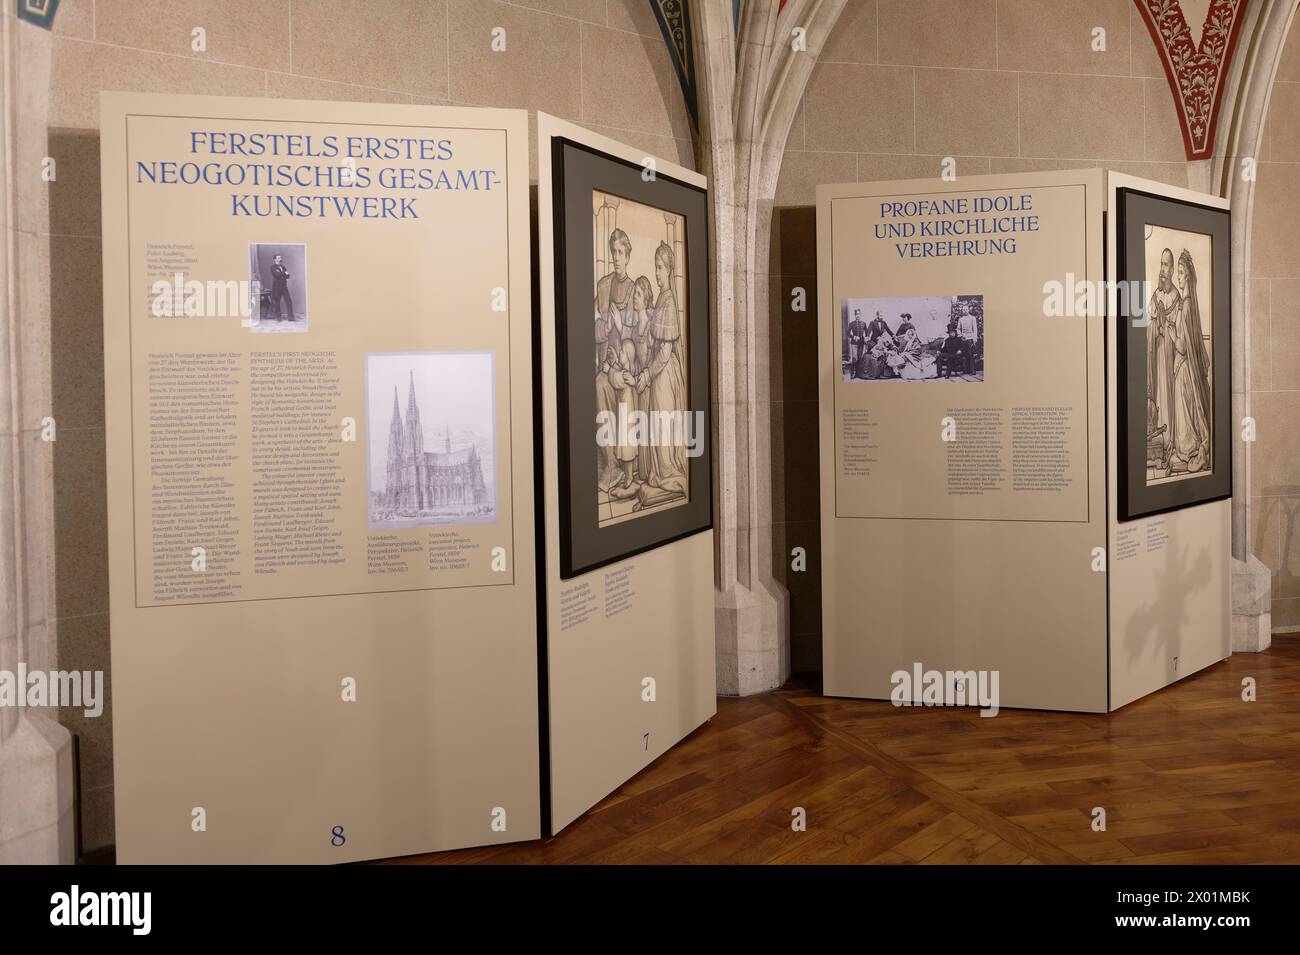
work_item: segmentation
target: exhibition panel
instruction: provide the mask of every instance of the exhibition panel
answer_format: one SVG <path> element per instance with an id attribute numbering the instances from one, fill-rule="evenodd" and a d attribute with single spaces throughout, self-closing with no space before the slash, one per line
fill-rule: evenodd
<path id="1" fill-rule="evenodd" d="M 124 862 L 335 862 L 533 838 L 540 834 L 527 120 L 524 111 L 108 93 L 102 99 L 104 315 L 117 848 Z"/>
<path id="2" fill-rule="evenodd" d="M 5 927 L 95 926 L 154 936 L 213 922 L 175 897 L 214 866 L 298 866 L 308 877 L 385 880 L 375 897 L 322 894 L 396 926 L 404 871 L 461 883 L 469 866 L 720 865 L 1061 865 L 1103 891 L 1070 924 L 1241 928 L 1266 915 L 1227 866 L 1300 863 L 1300 523 L 1300 315 L 1300 0 L 232 0 L 13 0 L 0 7 L 1 184 L 0 593 L 0 876 L 17 865 L 78 865 L 10 908 Z M 1196 867 L 1194 888 L 1125 885 L 1131 865 Z M 243 895 L 288 912 L 297 888 Z"/>
<path id="3" fill-rule="evenodd" d="M 1104 347 L 1099 309 L 1075 308 L 1074 287 L 1102 280 L 1101 171 L 1076 171 L 817 187 L 824 691 L 829 694 L 922 703 L 922 673 L 971 674 L 971 679 L 935 683 L 940 702 L 989 690 L 1005 706 L 1100 712 L 1106 709 L 1106 576 L 1093 551 L 1105 547 Z"/>
<path id="4" fill-rule="evenodd" d="M 1116 278 L 1109 291 L 1108 366 L 1114 370 L 1109 381 L 1110 532 L 1109 655 L 1110 709 L 1115 709 L 1231 655 L 1231 565 L 1232 424 L 1231 415 L 1229 216 L 1227 200 L 1109 171 L 1108 175 L 1108 274 Z"/>
<path id="5" fill-rule="evenodd" d="M 558 832 L 716 712 L 708 298 L 708 201 L 705 177 L 547 114 L 538 114 L 538 250 L 541 443 L 543 467 L 546 655 L 551 832 Z"/>

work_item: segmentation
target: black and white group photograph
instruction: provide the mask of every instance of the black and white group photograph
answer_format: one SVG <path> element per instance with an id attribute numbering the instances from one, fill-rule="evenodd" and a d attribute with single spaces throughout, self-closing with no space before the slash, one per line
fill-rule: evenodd
<path id="1" fill-rule="evenodd" d="M 841 303 L 842 381 L 911 381 L 934 380 L 976 382 L 984 381 L 984 297 L 979 295 L 968 295 L 858 299 L 846 299 Z"/>

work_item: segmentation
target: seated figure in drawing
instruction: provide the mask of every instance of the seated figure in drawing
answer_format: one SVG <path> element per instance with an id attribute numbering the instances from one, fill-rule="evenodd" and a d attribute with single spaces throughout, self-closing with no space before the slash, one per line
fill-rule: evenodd
<path id="1" fill-rule="evenodd" d="M 1203 337 L 1196 289 L 1197 279 L 1193 258 L 1186 249 L 1179 256 L 1176 275 L 1180 304 L 1174 315 L 1172 332 L 1173 350 L 1173 374 L 1172 389 L 1173 415 L 1169 453 L 1170 473 L 1203 471 L 1210 467 L 1210 401 L 1209 362 Z"/>

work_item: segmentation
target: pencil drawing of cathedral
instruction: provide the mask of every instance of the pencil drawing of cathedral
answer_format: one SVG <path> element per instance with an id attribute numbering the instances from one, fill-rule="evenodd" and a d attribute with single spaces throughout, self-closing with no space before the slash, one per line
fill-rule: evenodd
<path id="1" fill-rule="evenodd" d="M 386 506 L 400 510 L 430 511 L 445 505 L 482 505 L 487 503 L 487 491 L 476 447 L 472 446 L 452 452 L 448 428 L 442 452 L 425 451 L 419 408 L 412 373 L 405 426 L 401 418 L 396 388 L 389 434 L 384 502 Z"/>
<path id="2" fill-rule="evenodd" d="M 408 366 L 406 408 L 403 416 L 397 383 L 392 384 L 392 405 L 382 451 L 372 443 L 370 475 L 370 526 L 409 526 L 444 523 L 475 523 L 495 520 L 495 496 L 488 477 L 491 473 L 490 446 L 481 451 L 474 420 L 469 420 L 477 403 L 462 392 L 456 401 L 445 400 L 437 407 L 424 406 L 440 416 L 427 439 L 415 369 Z M 422 367 L 421 379 L 434 378 L 446 385 L 446 367 Z M 373 378 L 391 379 L 392 373 L 375 375 L 373 367 L 371 386 L 383 386 Z M 403 356 L 454 359 L 460 355 Z M 373 428 L 377 424 L 375 410 L 371 410 L 370 423 Z M 453 422 L 457 436 L 453 443 Z M 384 432 L 372 433 L 376 439 Z"/>

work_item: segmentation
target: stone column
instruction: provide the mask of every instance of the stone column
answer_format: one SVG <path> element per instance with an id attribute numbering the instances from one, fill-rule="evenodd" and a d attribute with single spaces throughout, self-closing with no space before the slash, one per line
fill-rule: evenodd
<path id="1" fill-rule="evenodd" d="M 719 694 L 746 695 L 779 687 L 790 674 L 787 592 L 774 578 L 771 539 L 772 506 L 768 318 L 768 254 L 775 189 L 788 133 L 816 58 L 846 0 L 790 0 L 780 12 L 776 0 L 742 4 L 738 27 L 733 20 L 733 0 L 696 0 L 690 5 L 699 96 L 700 167 L 710 179 L 714 239 L 711 251 L 715 357 L 712 388 L 714 418 L 717 676 Z"/>
<path id="2" fill-rule="evenodd" d="M 1191 165 L 1190 176 L 1193 187 L 1228 198 L 1232 208 L 1232 404 L 1234 497 L 1232 504 L 1232 647 L 1234 652 L 1267 650 L 1271 642 L 1271 573 L 1252 553 L 1251 471 L 1252 443 L 1241 439 L 1241 422 L 1251 414 L 1251 323 L 1249 290 L 1255 181 L 1243 161 L 1258 157 L 1276 72 L 1297 7 L 1294 0 L 1260 0 L 1247 6 L 1234 59 L 1226 75 L 1213 159 Z"/>
<path id="3" fill-rule="evenodd" d="M 6 3 L 0 17 L 0 61 L 3 65 L 3 116 L 0 125 L 0 183 L 3 187 L 0 228 L 4 243 L 0 277 L 6 295 L 0 301 L 0 670 L 16 676 L 20 663 L 34 670 L 54 667 L 53 614 L 45 569 L 51 556 L 50 445 L 41 441 L 41 418 L 49 414 L 48 256 L 41 254 L 45 203 L 40 163 L 46 152 L 51 39 L 48 32 L 16 18 L 14 4 Z M 50 712 L 0 707 L 0 864 L 74 862 L 73 774 L 71 737 Z"/>

